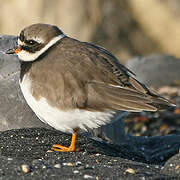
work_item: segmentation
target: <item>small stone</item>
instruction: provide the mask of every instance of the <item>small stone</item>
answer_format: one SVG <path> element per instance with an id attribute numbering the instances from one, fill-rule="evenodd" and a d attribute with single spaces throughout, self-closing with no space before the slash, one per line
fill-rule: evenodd
<path id="1" fill-rule="evenodd" d="M 97 153 L 96 156 L 100 156 L 102 154 Z"/>
<path id="2" fill-rule="evenodd" d="M 26 164 L 22 164 L 24 165 L 21 165 L 21 168 L 24 173 L 29 173 L 31 170 L 30 166 Z"/>
<path id="3" fill-rule="evenodd" d="M 46 169 L 46 166 L 44 165 L 41 167 L 44 169 Z"/>
<path id="4" fill-rule="evenodd" d="M 84 176 L 85 179 L 89 179 L 87 178 L 91 179 L 94 177 L 86 174 Z"/>
<path id="5" fill-rule="evenodd" d="M 79 172 L 80 171 L 76 170 L 72 172 L 75 174 L 78 174 Z"/>
<path id="6" fill-rule="evenodd" d="M 153 166 L 157 169 L 159 169 L 159 165 L 157 165 Z"/>
<path id="7" fill-rule="evenodd" d="M 75 164 L 76 166 L 80 166 L 82 163 L 79 161 L 78 160 Z"/>
<path id="8" fill-rule="evenodd" d="M 8 161 L 12 161 L 14 159 L 12 158 L 7 158 Z"/>
<path id="9" fill-rule="evenodd" d="M 49 150 L 46 151 L 49 152 L 53 152 L 55 151 Z"/>
<path id="10" fill-rule="evenodd" d="M 134 169 L 130 168 L 126 169 L 125 172 L 127 172 L 131 174 L 135 174 L 136 172 Z"/>
<path id="11" fill-rule="evenodd" d="M 63 163 L 64 166 L 75 166 L 70 162 L 68 163 Z"/>
<path id="12" fill-rule="evenodd" d="M 59 164 L 55 164 L 54 167 L 57 168 L 61 168 L 61 165 Z"/>

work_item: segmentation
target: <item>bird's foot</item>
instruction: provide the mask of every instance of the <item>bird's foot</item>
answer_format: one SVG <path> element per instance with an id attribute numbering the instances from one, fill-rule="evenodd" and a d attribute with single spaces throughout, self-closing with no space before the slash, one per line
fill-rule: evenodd
<path id="1" fill-rule="evenodd" d="M 54 144 L 52 148 L 50 149 L 54 151 L 65 152 L 74 152 L 75 151 L 76 137 L 76 133 L 74 132 L 72 136 L 71 145 L 68 147 L 63 146 L 58 144 Z"/>
<path id="2" fill-rule="evenodd" d="M 67 147 L 57 144 L 54 144 L 52 148 L 50 149 L 54 151 L 65 152 L 74 152 L 75 150 L 75 146 L 71 146 Z"/>

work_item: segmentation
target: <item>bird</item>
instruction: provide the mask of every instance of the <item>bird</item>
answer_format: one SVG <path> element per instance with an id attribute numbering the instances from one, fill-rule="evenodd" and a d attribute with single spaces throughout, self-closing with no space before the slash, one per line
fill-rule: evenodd
<path id="1" fill-rule="evenodd" d="M 86 131 L 89 129 L 97 128 L 110 122 L 115 113 L 119 111 L 139 112 L 146 111 L 155 111 L 164 109 L 173 105 L 170 101 L 153 92 L 144 84 L 140 82 L 135 78 L 135 74 L 123 65 L 120 62 L 111 52 L 100 46 L 91 43 L 79 41 L 64 34 L 63 31 L 54 25 L 40 23 L 36 23 L 24 28 L 18 37 L 16 48 L 7 50 L 7 54 L 17 54 L 20 61 L 20 79 L 19 79 L 21 90 L 27 103 L 41 121 L 48 124 L 57 130 L 72 134 L 70 146 L 66 147 L 59 144 L 52 145 L 52 150 L 63 152 L 71 152 L 76 151 L 76 141 L 77 133 L 81 130 Z"/>

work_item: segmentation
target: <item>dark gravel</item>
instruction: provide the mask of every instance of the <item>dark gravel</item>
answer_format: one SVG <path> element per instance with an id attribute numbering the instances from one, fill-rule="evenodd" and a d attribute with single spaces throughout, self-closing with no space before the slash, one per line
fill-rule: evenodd
<path id="1" fill-rule="evenodd" d="M 144 163 L 145 160 L 143 156 L 138 155 L 135 150 L 138 147 L 131 142 L 135 141 L 130 137 L 119 145 L 111 144 L 91 139 L 81 135 L 78 136 L 77 145 L 80 151 L 71 153 L 53 152 L 49 151 L 53 143 L 59 143 L 68 146 L 71 136 L 67 135 L 54 130 L 50 130 L 41 128 L 32 128 L 28 129 L 10 130 L 1 132 L 0 137 L 0 179 L 7 180 L 34 179 L 71 179 L 170 179 L 172 178 L 177 179 L 179 174 L 179 170 L 176 166 L 180 163 L 179 156 L 173 156 L 173 160 L 170 167 L 168 163 L 164 166 L 160 159 L 156 159 L 153 164 L 151 163 Z M 176 149 L 169 157 L 178 153 L 178 149 L 180 146 L 180 137 L 175 137 L 179 144 L 174 145 L 174 149 Z M 142 143 L 143 139 L 139 141 L 137 138 L 136 144 Z M 151 143 L 156 141 L 151 139 Z M 164 141 L 162 139 L 159 143 Z M 153 147 L 151 147 L 152 151 Z"/>

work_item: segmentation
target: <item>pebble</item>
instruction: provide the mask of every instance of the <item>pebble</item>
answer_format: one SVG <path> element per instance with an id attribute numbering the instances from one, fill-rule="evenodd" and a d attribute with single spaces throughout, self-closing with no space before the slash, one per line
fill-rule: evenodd
<path id="1" fill-rule="evenodd" d="M 54 167 L 57 168 L 61 168 L 61 165 L 59 164 L 55 164 Z"/>
<path id="2" fill-rule="evenodd" d="M 41 167 L 44 169 L 48 168 L 44 165 Z"/>
<path id="3" fill-rule="evenodd" d="M 157 169 L 159 169 L 160 166 L 158 165 L 153 166 Z"/>
<path id="4" fill-rule="evenodd" d="M 126 169 L 125 172 L 127 172 L 131 174 L 135 174 L 136 172 L 134 169 L 130 168 Z"/>
<path id="5" fill-rule="evenodd" d="M 168 165 L 171 167 L 174 165 L 172 164 Z"/>
<path id="6" fill-rule="evenodd" d="M 49 150 L 46 151 L 49 152 L 53 152 L 55 151 Z"/>
<path id="7" fill-rule="evenodd" d="M 84 177 L 86 179 L 91 178 L 92 180 L 93 176 L 85 174 Z"/>
<path id="8" fill-rule="evenodd" d="M 97 153 L 96 156 L 100 156 L 102 154 Z"/>
<path id="9" fill-rule="evenodd" d="M 73 172 L 74 174 L 78 174 L 80 172 L 78 170 L 74 170 Z"/>
<path id="10" fill-rule="evenodd" d="M 31 167 L 29 165 L 25 164 L 24 164 L 20 166 L 22 167 L 21 168 L 24 173 L 29 173 L 31 171 Z"/>
<path id="11" fill-rule="evenodd" d="M 76 166 L 80 166 L 82 163 L 79 161 L 78 160 L 75 164 Z"/>
<path id="12" fill-rule="evenodd" d="M 74 164 L 70 162 L 66 163 L 63 163 L 64 166 L 74 166 Z"/>

